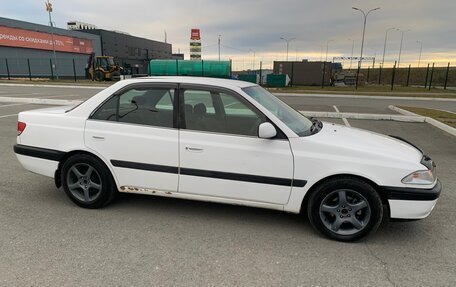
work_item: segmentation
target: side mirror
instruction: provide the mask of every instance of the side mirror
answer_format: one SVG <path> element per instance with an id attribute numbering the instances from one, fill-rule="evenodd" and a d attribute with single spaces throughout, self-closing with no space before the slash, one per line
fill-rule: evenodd
<path id="1" fill-rule="evenodd" d="M 259 138 L 268 139 L 275 137 L 277 134 L 277 132 L 275 128 L 272 124 L 268 122 L 265 122 L 260 124 L 258 130 L 258 134 Z"/>

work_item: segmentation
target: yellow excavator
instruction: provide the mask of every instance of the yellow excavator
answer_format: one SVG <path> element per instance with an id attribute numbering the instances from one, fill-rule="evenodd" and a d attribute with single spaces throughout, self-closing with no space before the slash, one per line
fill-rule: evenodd
<path id="1" fill-rule="evenodd" d="M 120 80 L 120 75 L 121 67 L 114 62 L 114 58 L 111 56 L 96 56 L 93 52 L 89 57 L 86 69 L 86 76 L 93 81 L 116 81 Z"/>

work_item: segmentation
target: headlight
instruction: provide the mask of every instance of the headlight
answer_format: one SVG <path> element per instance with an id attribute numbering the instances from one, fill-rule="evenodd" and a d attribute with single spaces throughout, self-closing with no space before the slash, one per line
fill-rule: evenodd
<path id="1" fill-rule="evenodd" d="M 434 176 L 431 170 L 425 170 L 421 171 L 416 171 L 410 174 L 402 179 L 402 183 L 406 184 L 410 184 L 425 185 L 431 184 L 435 182 Z"/>

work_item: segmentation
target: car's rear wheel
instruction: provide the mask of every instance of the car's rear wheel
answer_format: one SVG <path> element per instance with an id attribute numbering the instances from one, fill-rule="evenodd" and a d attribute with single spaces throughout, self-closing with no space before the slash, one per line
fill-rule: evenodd
<path id="1" fill-rule="evenodd" d="M 64 190 L 67 195 L 73 202 L 82 207 L 87 208 L 99 208 L 104 206 L 110 202 L 114 197 L 116 193 L 114 181 L 110 172 L 103 162 L 96 158 L 85 154 L 76 154 L 66 160 L 62 167 L 61 178 Z"/>
<path id="2" fill-rule="evenodd" d="M 376 230 L 382 221 L 383 213 L 383 205 L 380 196 L 370 184 L 358 179 L 341 177 L 332 179 L 324 182 L 315 188 L 309 199 L 307 209 L 309 220 L 314 227 L 323 234 L 333 239 L 344 241 L 352 241 L 357 240 Z"/>

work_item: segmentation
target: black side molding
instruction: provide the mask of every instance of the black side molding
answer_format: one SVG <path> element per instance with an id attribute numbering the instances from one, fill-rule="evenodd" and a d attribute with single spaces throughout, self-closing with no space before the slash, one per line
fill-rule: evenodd
<path id="1" fill-rule="evenodd" d="M 437 182 L 433 188 L 429 189 L 408 188 L 398 187 L 388 187 L 386 186 L 380 187 L 384 192 L 387 198 L 393 200 L 404 200 L 427 201 L 431 201 L 437 199 L 440 195 L 442 188 L 441 182 L 438 179 Z"/>
<path id="2" fill-rule="evenodd" d="M 39 158 L 54 161 L 60 161 L 63 157 L 65 154 L 65 152 L 50 149 L 35 147 L 17 144 L 15 144 L 13 149 L 16 154 Z"/>
<path id="3" fill-rule="evenodd" d="M 281 178 L 255 175 L 234 173 L 216 171 L 212 171 L 195 169 L 185 168 L 181 168 L 179 172 L 183 175 L 195 176 L 200 177 L 206 177 L 238 181 L 267 184 L 286 186 L 305 187 L 303 186 L 308 182 L 304 180 L 294 180 L 286 178 Z"/>
<path id="4" fill-rule="evenodd" d="M 117 167 L 142 170 L 176 174 L 201 177 L 206 177 L 238 181 L 285 186 L 302 187 L 306 185 L 307 181 L 287 178 L 280 178 L 274 177 L 235 173 L 216 171 L 196 169 L 186 168 L 180 168 L 172 166 L 168 166 L 125 161 L 117 160 L 111 160 L 112 165 Z"/>
<path id="5" fill-rule="evenodd" d="M 178 167 L 160 165 L 141 163 L 136 162 L 132 162 L 117 160 L 111 160 L 112 165 L 116 167 L 135 169 L 141 170 L 152 171 L 160 172 L 177 174 L 178 172 Z"/>

